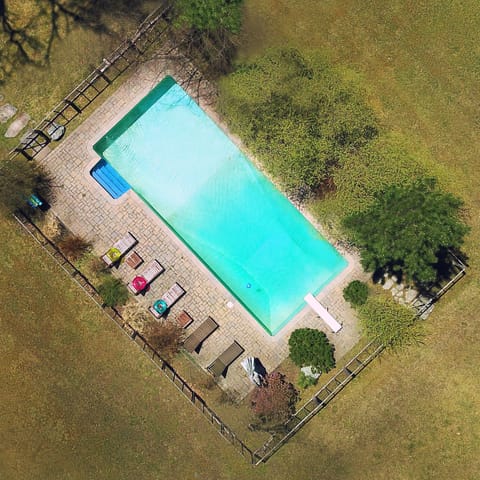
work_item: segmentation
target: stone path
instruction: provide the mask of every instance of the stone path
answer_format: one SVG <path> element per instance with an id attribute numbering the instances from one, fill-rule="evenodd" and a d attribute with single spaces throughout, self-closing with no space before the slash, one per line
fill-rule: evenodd
<path id="1" fill-rule="evenodd" d="M 0 123 L 4 124 L 8 122 L 13 117 L 15 117 L 13 121 L 9 125 L 4 135 L 7 138 L 14 138 L 27 126 L 30 121 L 30 116 L 26 113 L 20 113 L 16 118 L 17 108 L 12 105 L 8 103 L 2 104 L 4 100 L 4 96 L 0 94 Z"/>
<path id="2" fill-rule="evenodd" d="M 350 265 L 318 295 L 319 300 L 344 327 L 338 334 L 331 334 L 321 320 L 308 308 L 301 311 L 283 330 L 273 337 L 267 334 L 263 329 L 143 201 L 131 190 L 117 200 L 113 200 L 88 173 L 99 160 L 92 146 L 158 83 L 167 73 L 178 79 L 172 67 L 158 61 L 152 61 L 139 67 L 126 82 L 122 85 L 77 128 L 53 150 L 46 149 L 39 160 L 52 175 L 56 188 L 52 209 L 62 222 L 75 233 L 91 241 L 97 253 L 102 254 L 128 230 L 140 240 L 135 250 L 147 261 L 156 257 L 166 270 L 152 285 L 150 291 L 137 299 L 147 308 L 176 281 L 188 292 L 172 309 L 170 314 L 173 318 L 184 308 L 195 320 L 186 332 L 192 331 L 210 314 L 221 326 L 204 344 L 199 354 L 193 354 L 193 360 L 205 369 L 234 339 L 245 349 L 244 354 L 231 365 L 225 378 L 220 379 L 219 385 L 237 398 L 243 398 L 253 386 L 239 362 L 247 356 L 258 357 L 269 372 L 288 356 L 288 337 L 294 329 L 307 326 L 325 331 L 335 347 L 337 360 L 353 347 L 360 337 L 354 312 L 343 299 L 342 290 L 350 280 L 365 278 L 358 261 L 352 255 L 344 253 Z M 136 273 L 124 263 L 114 273 L 127 283 Z M 200 98 L 200 105 L 211 112 Z"/>

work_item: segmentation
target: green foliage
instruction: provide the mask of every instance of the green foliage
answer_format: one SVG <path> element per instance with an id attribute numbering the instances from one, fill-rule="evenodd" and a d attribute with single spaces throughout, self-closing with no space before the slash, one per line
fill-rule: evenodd
<path id="1" fill-rule="evenodd" d="M 243 0 L 176 0 L 175 5 L 177 13 L 177 19 L 176 21 L 178 25 L 199 31 L 206 32 L 219 31 L 217 30 L 224 29 L 232 33 L 239 33 L 242 21 L 242 10 Z"/>
<path id="2" fill-rule="evenodd" d="M 362 263 L 368 272 L 380 269 L 385 269 L 402 272 L 408 279 L 420 283 L 434 282 L 437 278 L 437 265 L 448 248 L 458 248 L 462 244 L 464 235 L 468 232 L 468 228 L 459 217 L 459 212 L 462 202 L 453 195 L 439 191 L 434 179 L 421 179 L 409 185 L 388 187 L 381 195 L 377 195 L 375 201 L 370 208 L 363 212 L 350 215 L 344 221 L 344 225 L 350 232 L 355 243 L 362 248 L 361 253 Z"/>
<path id="3" fill-rule="evenodd" d="M 344 154 L 354 152 L 377 135 L 376 119 L 353 84 L 343 81 L 341 75 L 319 55 L 302 56 L 297 50 L 272 50 L 252 63 L 240 65 L 236 72 L 221 81 L 220 88 L 219 109 L 226 117 L 233 130 L 237 132 L 259 158 L 267 169 L 283 186 L 289 195 L 301 200 L 315 193 L 330 176 L 333 167 L 337 165 Z"/>
<path id="4" fill-rule="evenodd" d="M 354 280 L 348 284 L 343 291 L 343 296 L 345 300 L 349 302 L 354 306 L 358 306 L 363 305 L 367 301 L 368 295 L 368 285 L 365 283 L 358 280 Z"/>
<path id="5" fill-rule="evenodd" d="M 359 312 L 360 321 L 363 332 L 367 338 L 372 339 L 377 338 L 385 345 L 392 348 L 396 348 L 418 342 L 421 338 L 423 334 L 422 324 L 415 320 L 414 310 L 398 304 L 392 298 L 385 295 L 380 296 L 370 297 L 364 305 L 360 307 Z"/>
<path id="6" fill-rule="evenodd" d="M 103 300 L 105 305 L 112 307 L 125 304 L 129 296 L 128 291 L 126 287 L 122 281 L 112 276 L 108 275 L 104 279 L 98 288 L 98 291 L 101 296 Z"/>
<path id="7" fill-rule="evenodd" d="M 327 372 L 335 366 L 334 351 L 334 346 L 329 341 L 325 333 L 315 329 L 305 328 L 294 330 L 289 339 L 290 357 L 295 364 L 300 367 L 307 366 L 315 367 L 317 370 Z"/>
<path id="8" fill-rule="evenodd" d="M 5 213 L 12 212 L 19 208 L 26 206 L 26 202 L 28 198 L 33 192 L 41 195 L 43 199 L 47 199 L 50 195 L 50 180 L 45 172 L 37 165 L 32 161 L 28 161 L 20 156 L 14 159 L 7 158 L 0 161 L 0 209 Z"/>
<path id="9" fill-rule="evenodd" d="M 299 387 L 303 389 L 316 385 L 318 381 L 318 379 L 313 377 L 309 375 L 305 375 L 305 373 L 301 371 L 299 375 L 298 382 Z"/>

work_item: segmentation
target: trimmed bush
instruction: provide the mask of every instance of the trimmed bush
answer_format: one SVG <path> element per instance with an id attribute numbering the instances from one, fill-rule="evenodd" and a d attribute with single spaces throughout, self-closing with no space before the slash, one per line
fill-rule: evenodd
<path id="1" fill-rule="evenodd" d="M 349 302 L 353 306 L 358 306 L 363 305 L 367 301 L 368 295 L 368 285 L 365 283 L 358 280 L 354 280 L 348 284 L 343 291 L 343 296 L 345 300 Z"/>
<path id="2" fill-rule="evenodd" d="M 106 306 L 112 307 L 125 304 L 129 297 L 127 288 L 122 281 L 114 277 L 110 276 L 106 276 L 98 288 L 98 291 L 102 298 Z"/>
<path id="3" fill-rule="evenodd" d="M 298 399 L 298 393 L 293 384 L 287 381 L 284 375 L 278 372 L 274 372 L 267 375 L 262 386 L 256 387 L 252 394 L 251 401 L 251 407 L 254 414 L 260 425 L 256 425 L 265 428 L 273 428 L 287 421 L 291 415 L 295 412 L 295 406 Z"/>
<path id="4" fill-rule="evenodd" d="M 289 339 L 290 357 L 295 364 L 300 367 L 307 366 L 311 366 L 320 371 L 327 372 L 335 366 L 334 351 L 334 346 L 329 341 L 324 332 L 315 329 L 305 328 L 294 330 Z"/>

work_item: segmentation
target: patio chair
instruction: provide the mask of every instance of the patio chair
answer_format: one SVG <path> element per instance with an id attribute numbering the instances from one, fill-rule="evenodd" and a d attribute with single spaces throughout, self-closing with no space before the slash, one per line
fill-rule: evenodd
<path id="1" fill-rule="evenodd" d="M 231 363 L 237 359 L 244 351 L 243 347 L 241 347 L 235 340 L 224 352 L 207 367 L 207 369 L 214 377 L 218 377 L 224 374 L 225 371 Z"/>
<path id="2" fill-rule="evenodd" d="M 106 263 L 109 268 L 116 263 L 132 248 L 139 242 L 129 231 L 127 234 L 116 242 L 113 245 L 101 258 Z"/>
<path id="3" fill-rule="evenodd" d="M 153 314 L 152 315 L 158 319 L 160 319 L 165 312 L 183 296 L 186 292 L 178 283 L 174 283 L 174 285 L 166 292 L 162 295 L 160 299 L 154 302 L 153 306 L 149 307 L 149 311 Z"/>
<path id="4" fill-rule="evenodd" d="M 145 290 L 150 283 L 161 274 L 164 270 L 163 266 L 156 260 L 153 260 L 147 264 L 140 275 L 135 276 L 132 280 L 128 285 L 129 290 L 136 295 L 137 294 Z"/>
<path id="5" fill-rule="evenodd" d="M 197 349 L 215 330 L 219 327 L 215 320 L 209 316 L 202 324 L 185 339 L 183 346 L 185 350 L 191 353 Z"/>

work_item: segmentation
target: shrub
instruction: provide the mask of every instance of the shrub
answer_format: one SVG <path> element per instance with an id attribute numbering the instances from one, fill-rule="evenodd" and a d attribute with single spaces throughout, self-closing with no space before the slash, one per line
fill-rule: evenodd
<path id="1" fill-rule="evenodd" d="M 47 212 L 42 222 L 41 229 L 44 234 L 48 238 L 52 241 L 55 242 L 60 240 L 64 233 L 64 228 L 62 224 L 56 216 L 50 212 Z"/>
<path id="2" fill-rule="evenodd" d="M 125 304 L 129 296 L 128 291 L 126 287 L 121 280 L 111 276 L 106 276 L 98 288 L 98 291 L 102 298 L 106 306 L 112 307 Z"/>
<path id="3" fill-rule="evenodd" d="M 136 330 L 142 333 L 144 332 L 147 324 L 151 319 L 150 315 L 145 308 L 137 300 L 133 300 L 128 303 L 122 308 L 122 316 L 124 320 L 128 323 Z"/>
<path id="4" fill-rule="evenodd" d="M 255 388 L 252 394 L 251 401 L 251 408 L 258 421 L 265 427 L 274 427 L 287 421 L 291 415 L 295 412 L 295 406 L 298 399 L 298 392 L 293 385 L 285 379 L 285 376 L 278 372 L 274 372 L 266 375 L 264 383 L 260 386 Z"/>
<path id="5" fill-rule="evenodd" d="M 383 344 L 391 348 L 395 348 L 419 342 L 423 335 L 423 325 L 416 320 L 413 310 L 397 303 L 389 296 L 383 295 L 369 298 L 365 304 L 359 308 L 360 323 L 364 334 L 370 339 L 378 338 Z"/>
<path id="6" fill-rule="evenodd" d="M 145 335 L 149 342 L 161 355 L 164 359 L 169 360 L 173 358 L 178 352 L 182 343 L 184 332 L 185 331 L 173 322 L 165 321 L 161 323 L 154 321 L 148 324 L 145 329 Z"/>
<path id="7" fill-rule="evenodd" d="M 68 234 L 67 236 L 58 242 L 58 246 L 62 252 L 69 260 L 74 261 L 78 260 L 85 254 L 86 254 L 92 245 L 81 237 L 76 235 Z"/>
<path id="8" fill-rule="evenodd" d="M 317 384 L 319 378 L 315 378 L 309 375 L 305 375 L 305 373 L 301 371 L 299 375 L 298 382 L 299 388 L 300 386 L 303 390 L 309 387 Z"/>
<path id="9" fill-rule="evenodd" d="M 329 341 L 325 333 L 315 329 L 305 328 L 294 330 L 289 339 L 290 357 L 295 364 L 300 367 L 307 366 L 311 366 L 320 371 L 328 372 L 335 366 L 334 353 L 334 346 Z"/>
<path id="10" fill-rule="evenodd" d="M 343 291 L 343 296 L 345 300 L 349 302 L 354 306 L 359 306 L 365 304 L 368 297 L 368 285 L 365 283 L 358 280 L 354 280 L 348 284 Z"/>
<path id="11" fill-rule="evenodd" d="M 40 194 L 43 199 L 48 200 L 51 195 L 51 180 L 44 170 L 34 162 L 17 156 L 15 159 L 5 158 L 0 163 L 0 208 L 5 213 L 12 212 L 27 205 L 27 200 L 32 193 Z"/>

